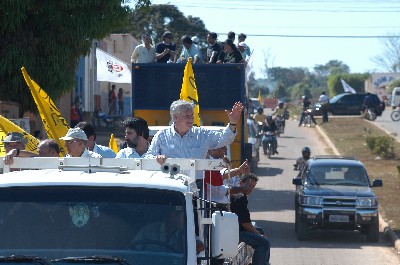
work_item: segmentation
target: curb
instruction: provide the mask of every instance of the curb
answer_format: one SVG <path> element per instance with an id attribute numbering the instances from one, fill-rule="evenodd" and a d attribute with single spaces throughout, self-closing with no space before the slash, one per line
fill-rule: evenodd
<path id="1" fill-rule="evenodd" d="M 379 213 L 379 230 L 383 232 L 383 233 L 390 241 L 397 252 L 397 254 L 400 254 L 400 240 L 396 233 L 394 232 L 382 217 Z M 318 132 L 324 139 L 324 140 L 328 146 L 328 147 L 332 149 L 335 155 L 340 155 L 340 154 L 329 138 L 321 127 L 317 125 L 316 128 Z M 387 133 L 390 134 L 387 131 L 383 130 Z M 381 128 L 375 125 L 377 127 L 381 129 L 383 128 Z"/>

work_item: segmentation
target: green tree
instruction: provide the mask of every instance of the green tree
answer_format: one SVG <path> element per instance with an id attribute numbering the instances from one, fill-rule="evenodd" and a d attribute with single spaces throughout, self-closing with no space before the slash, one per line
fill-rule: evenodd
<path id="1" fill-rule="evenodd" d="M 136 39 L 140 39 L 144 32 L 148 33 L 152 36 L 156 43 L 162 41 L 162 36 L 165 31 L 171 31 L 174 37 L 174 41 L 180 48 L 181 44 L 180 38 L 184 35 L 197 36 L 200 38 L 202 46 L 206 45 L 206 38 L 208 31 L 205 27 L 204 23 L 200 18 L 191 16 L 185 17 L 182 12 L 180 12 L 176 6 L 167 4 L 162 5 L 153 5 L 145 9 L 137 9 L 132 11 L 130 18 L 130 31 Z"/>
<path id="2" fill-rule="evenodd" d="M 340 61 L 336 60 L 330 60 L 329 62 L 324 65 L 317 65 L 314 67 L 314 71 L 318 76 L 327 77 L 330 75 L 341 74 L 349 73 L 351 71 L 350 70 L 349 66 Z"/>
<path id="3" fill-rule="evenodd" d="M 21 73 L 21 67 L 25 66 L 31 77 L 55 100 L 75 86 L 75 73 L 80 56 L 86 55 L 90 50 L 92 39 L 102 39 L 119 28 L 123 28 L 129 21 L 130 8 L 123 5 L 125 1 L 115 0 L 74 1 L 70 0 L 57 1 L 47 0 L 8 0 L 2 2 L 2 7 L 0 13 L 0 54 L 2 61 L 0 68 L 0 92 L 2 100 L 17 102 L 21 104 L 21 111 L 31 110 L 36 112 L 36 107 Z M 135 2 L 139 7 L 149 5 L 149 0 L 139 0 Z"/>
<path id="4" fill-rule="evenodd" d="M 342 85 L 341 80 L 342 79 L 354 89 L 358 93 L 365 93 L 365 81 L 369 78 L 369 74 L 343 74 L 339 75 L 333 75 L 329 76 L 328 81 L 328 86 L 330 93 L 331 97 L 345 92 Z"/>

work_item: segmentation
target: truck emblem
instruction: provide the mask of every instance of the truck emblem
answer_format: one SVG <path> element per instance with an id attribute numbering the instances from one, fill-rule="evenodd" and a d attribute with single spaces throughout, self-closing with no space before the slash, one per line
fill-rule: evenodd
<path id="1" fill-rule="evenodd" d="M 69 211 L 70 215 L 72 218 L 72 223 L 77 227 L 82 227 L 87 224 L 89 219 L 90 215 L 89 207 L 86 205 L 82 203 L 78 203 L 78 204 L 72 207 L 69 207 Z"/>

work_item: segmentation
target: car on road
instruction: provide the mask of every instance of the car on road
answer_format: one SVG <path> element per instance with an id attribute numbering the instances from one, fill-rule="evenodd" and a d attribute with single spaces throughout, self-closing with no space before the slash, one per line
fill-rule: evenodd
<path id="1" fill-rule="evenodd" d="M 307 163 L 300 175 L 294 178 L 292 182 L 296 186 L 295 201 L 295 229 L 298 240 L 304 240 L 308 238 L 311 230 L 316 229 L 358 230 L 366 234 L 368 242 L 377 242 L 379 239 L 379 225 L 378 200 L 371 187 L 379 187 L 383 184 L 381 179 L 375 179 L 371 182 L 364 166 L 360 161 L 353 157 L 337 156 L 315 156 L 307 161 Z"/>
<path id="2" fill-rule="evenodd" d="M 359 93 L 355 94 L 347 93 L 343 93 L 335 96 L 329 100 L 329 104 L 327 106 L 328 114 L 335 115 L 359 115 L 363 109 L 363 105 L 366 93 Z M 376 94 L 370 93 L 375 109 L 376 115 L 380 117 L 385 108 L 385 104 L 379 98 Z M 313 107 L 314 111 L 313 114 L 317 116 L 322 115 L 321 103 L 315 103 Z"/>

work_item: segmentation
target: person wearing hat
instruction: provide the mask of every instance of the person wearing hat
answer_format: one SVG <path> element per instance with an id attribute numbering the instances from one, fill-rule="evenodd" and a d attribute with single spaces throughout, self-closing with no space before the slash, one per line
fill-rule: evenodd
<path id="1" fill-rule="evenodd" d="M 242 56 L 240 52 L 234 44 L 232 40 L 228 39 L 223 43 L 224 47 L 224 53 L 220 53 L 217 63 L 244 63 L 245 61 Z"/>
<path id="2" fill-rule="evenodd" d="M 86 144 L 88 139 L 85 133 L 81 128 L 77 127 L 73 128 L 70 128 L 65 136 L 58 139 L 64 140 L 68 153 L 66 157 L 86 157 L 99 158 L 103 157 L 101 155 L 94 152 L 90 151 L 86 148 Z"/>
<path id="3" fill-rule="evenodd" d="M 24 138 L 23 134 L 18 132 L 8 132 L 6 136 L 2 141 L 4 145 L 5 151 L 6 154 L 12 150 L 13 149 L 20 150 L 24 150 L 27 143 L 28 143 L 28 139 Z M 18 157 L 19 153 L 19 151 L 17 155 Z"/>
<path id="4" fill-rule="evenodd" d="M 240 184 L 243 189 L 242 193 L 231 196 L 230 203 L 231 212 L 235 213 L 238 217 L 239 227 L 239 241 L 245 243 L 249 245 L 254 249 L 254 253 L 252 259 L 252 264 L 269 264 L 270 256 L 270 243 L 266 236 L 264 235 L 264 231 L 260 228 L 254 226 L 251 219 L 250 214 L 248 207 L 248 201 L 247 197 L 254 189 L 258 181 L 258 177 L 255 174 L 251 173 L 241 175 Z"/>
<path id="5" fill-rule="evenodd" d="M 175 62 L 176 60 L 175 52 L 176 50 L 176 46 L 173 42 L 172 44 L 173 37 L 172 33 L 169 31 L 167 31 L 162 35 L 163 41 L 157 44 L 156 47 L 156 57 L 157 63 L 165 63 L 170 62 L 168 61 Z"/>
<path id="6" fill-rule="evenodd" d="M 87 137 L 86 147 L 87 147 L 89 151 L 92 151 L 99 154 L 104 158 L 115 158 L 116 154 L 112 149 L 106 146 L 96 144 L 96 134 L 95 129 L 90 123 L 83 121 L 84 122 L 80 122 L 75 126 L 82 129 L 85 133 Z"/>
<path id="7" fill-rule="evenodd" d="M 4 161 L 6 165 L 12 165 L 14 161 L 13 162 L 13 158 L 17 156 L 22 157 L 59 157 L 60 153 L 60 149 L 58 143 L 53 139 L 46 139 L 41 141 L 37 147 L 38 154 L 31 151 L 25 150 L 20 150 L 16 148 L 11 150 L 7 152 L 4 158 Z"/>

